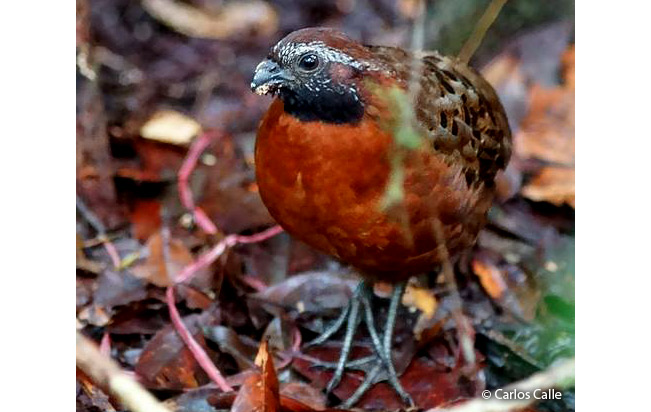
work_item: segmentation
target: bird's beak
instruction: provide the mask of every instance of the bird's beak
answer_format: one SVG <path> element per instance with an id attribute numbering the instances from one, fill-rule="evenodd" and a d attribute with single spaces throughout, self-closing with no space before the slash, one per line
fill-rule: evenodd
<path id="1" fill-rule="evenodd" d="M 251 83 L 251 90 L 260 95 L 263 95 L 277 90 L 279 86 L 288 81 L 292 80 L 291 76 L 287 73 L 274 61 L 267 59 L 263 61 L 256 67 L 254 77 Z"/>

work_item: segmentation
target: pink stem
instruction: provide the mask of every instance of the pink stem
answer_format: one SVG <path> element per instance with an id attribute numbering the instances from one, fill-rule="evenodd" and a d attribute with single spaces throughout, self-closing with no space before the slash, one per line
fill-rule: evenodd
<path id="1" fill-rule="evenodd" d="M 248 286 L 255 290 L 257 292 L 261 292 L 267 289 L 267 285 L 263 282 L 261 280 L 249 275 L 241 275 L 240 280 Z"/>
<path id="2" fill-rule="evenodd" d="M 187 209 L 192 211 L 195 221 L 200 228 L 209 234 L 215 234 L 218 230 L 214 224 L 199 207 L 195 205 L 194 201 L 188 182 L 201 154 L 215 138 L 219 138 L 222 134 L 215 132 L 204 132 L 193 143 L 178 173 L 178 185 L 179 195 L 182 203 Z M 166 293 L 168 307 L 173 326 L 181 338 L 190 350 L 198 363 L 216 385 L 225 392 L 233 390 L 203 349 L 196 341 L 183 322 L 175 305 L 174 292 L 173 287 L 168 287 Z M 250 236 L 232 235 L 227 236 L 210 250 L 185 267 L 178 275 L 175 280 L 177 284 L 187 281 L 193 277 L 197 271 L 209 265 L 220 257 L 228 248 L 240 243 L 247 244 L 261 242 L 284 231 L 279 225 L 274 227 Z"/>
<path id="3" fill-rule="evenodd" d="M 99 349 L 102 354 L 108 357 L 110 357 L 111 347 L 111 341 L 110 336 L 108 332 L 104 332 L 103 336 L 100 343 Z"/>
<path id="4" fill-rule="evenodd" d="M 263 241 L 272 237 L 284 231 L 279 225 L 277 225 L 258 233 L 249 236 L 235 235 L 237 243 L 241 243 L 245 244 L 256 243 Z"/>
<path id="5" fill-rule="evenodd" d="M 248 236 L 236 235 L 229 235 L 207 252 L 202 255 L 196 260 L 184 268 L 178 275 L 175 281 L 177 283 L 181 283 L 191 279 L 197 271 L 209 265 L 221 256 L 228 247 L 231 247 L 239 243 L 248 244 L 260 242 L 272 237 L 284 231 L 280 226 L 277 225 L 268 229 L 253 235 Z"/>
<path id="6" fill-rule="evenodd" d="M 284 358 L 277 366 L 278 370 L 284 368 L 290 364 L 293 360 L 295 354 L 299 352 L 300 348 L 301 340 L 301 336 L 300 332 L 294 324 L 293 329 L 293 336 L 294 334 L 293 342 L 291 350 L 287 353 L 289 351 L 282 351 L 285 353 L 279 354 Z"/>
<path id="7" fill-rule="evenodd" d="M 103 243 L 104 246 L 108 254 L 111 259 L 114 268 L 118 268 L 121 264 L 121 259 L 118 252 L 116 247 L 115 246 L 110 240 L 106 239 L 105 239 Z"/>
<path id="8" fill-rule="evenodd" d="M 207 131 L 199 135 L 192 144 L 182 165 L 178 173 L 178 187 L 180 198 L 182 203 L 188 210 L 192 211 L 195 221 L 200 228 L 209 234 L 213 234 L 217 233 L 217 228 L 213 223 L 198 206 L 195 206 L 194 200 L 188 184 L 190 177 L 195 168 L 200 156 L 213 140 L 221 136 L 220 133 Z"/>
<path id="9" fill-rule="evenodd" d="M 166 294 L 170 317 L 177 332 L 199 364 L 209 377 L 222 391 L 226 392 L 233 391 L 233 388 L 228 384 L 223 376 L 203 349 L 192 336 L 192 335 L 183 323 L 175 305 L 174 294 L 173 287 L 168 287 Z"/>
<path id="10" fill-rule="evenodd" d="M 298 328 L 294 325 L 293 332 L 294 330 L 294 337 L 292 349 L 293 353 L 299 352 L 302 339 L 302 337 Z"/>

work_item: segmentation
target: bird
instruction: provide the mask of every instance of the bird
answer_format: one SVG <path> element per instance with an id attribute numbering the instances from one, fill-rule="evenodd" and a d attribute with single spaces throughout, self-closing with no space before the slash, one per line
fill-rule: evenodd
<path id="1" fill-rule="evenodd" d="M 250 89 L 255 93 L 274 97 L 258 127 L 255 149 L 256 180 L 261 198 L 274 219 L 294 237 L 354 268 L 362 279 L 340 316 L 311 344 L 323 344 L 346 324 L 341 353 L 326 391 L 330 392 L 339 384 L 348 364 L 353 337 L 361 319 L 366 324 L 374 346 L 373 367 L 357 390 L 343 405 L 352 406 L 380 375 L 385 378 L 406 404 L 414 405 L 410 395 L 402 388 L 390 355 L 396 314 L 408 278 L 433 271 L 447 259 L 453 259 L 473 247 L 493 202 L 497 172 L 507 167 L 512 149 L 511 133 L 505 111 L 494 89 L 479 73 L 455 57 L 446 57 L 434 51 L 410 51 L 390 46 L 366 45 L 333 28 L 303 28 L 287 35 L 272 47 L 267 57 L 256 67 Z M 377 329 L 370 301 L 373 283 L 380 281 L 394 285 L 385 326 Z M 405 130 L 417 143 L 400 143 Z M 399 189 L 391 202 L 386 202 L 392 184 Z"/>

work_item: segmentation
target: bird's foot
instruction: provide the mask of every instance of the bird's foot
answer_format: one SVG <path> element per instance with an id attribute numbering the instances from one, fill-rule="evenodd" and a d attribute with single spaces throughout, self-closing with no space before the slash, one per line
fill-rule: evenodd
<path id="1" fill-rule="evenodd" d="M 376 383 L 386 380 L 406 404 L 410 406 L 414 405 L 413 401 L 408 393 L 402 388 L 393 364 L 391 353 L 391 347 L 398 306 L 405 288 L 404 282 L 395 286 L 392 296 L 384 332 L 381 339 L 375 326 L 370 298 L 373 291 L 363 280 L 354 292 L 350 304 L 344 309 L 342 313 L 324 333 L 306 345 L 310 346 L 322 344 L 339 330 L 346 322 L 346 331 L 339 360 L 335 362 L 315 362 L 313 366 L 334 370 L 334 374 L 326 388 L 326 394 L 331 393 L 340 383 L 346 370 L 357 370 L 368 371 L 364 380 L 351 397 L 344 401 L 341 406 L 347 408 L 357 403 L 370 387 Z M 374 355 L 349 361 L 354 335 L 359 323 L 362 318 L 366 324 L 373 344 Z"/>

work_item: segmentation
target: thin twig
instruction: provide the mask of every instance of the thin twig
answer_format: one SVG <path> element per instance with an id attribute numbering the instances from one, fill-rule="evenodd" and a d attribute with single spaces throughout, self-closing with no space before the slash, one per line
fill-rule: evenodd
<path id="1" fill-rule="evenodd" d="M 507 386 L 502 389 L 505 391 L 513 391 L 526 392 L 530 394 L 529 399 L 505 400 L 507 399 L 496 399 L 495 393 L 491 393 L 490 399 L 474 399 L 457 406 L 446 408 L 436 408 L 428 410 L 427 412 L 505 412 L 519 410 L 537 401 L 533 392 L 537 390 L 543 391 L 554 388 L 559 389 L 563 389 L 568 388 L 574 385 L 575 373 L 575 359 L 573 358 L 564 361 L 541 372 L 535 374 L 525 379 Z"/>
<path id="2" fill-rule="evenodd" d="M 214 364 L 207 354 L 194 338 L 182 321 L 175 304 L 173 286 L 167 288 L 166 295 L 170 316 L 175 329 L 193 355 L 199 364 L 209 377 L 222 391 L 227 392 L 234 390 L 226 381 L 224 377 Z"/>
<path id="3" fill-rule="evenodd" d="M 189 186 L 189 179 L 196 166 L 199 159 L 204 150 L 214 141 L 222 137 L 221 132 L 207 131 L 200 134 L 195 140 L 191 146 L 181 167 L 178 172 L 178 190 L 182 205 L 192 212 L 195 221 L 198 226 L 208 234 L 213 234 L 217 233 L 217 229 L 213 222 L 210 220 L 202 209 L 196 206 Z"/>
<path id="4" fill-rule="evenodd" d="M 102 355 L 97 347 L 88 339 L 78 333 L 76 335 L 76 366 L 97 385 L 116 397 L 126 408 L 134 412 L 171 412 L 165 407 L 137 382 L 122 371 L 118 365 L 108 357 Z"/>
<path id="5" fill-rule="evenodd" d="M 417 0 L 417 7 L 412 30 L 411 46 L 410 47 L 412 54 L 412 60 L 410 70 L 410 76 L 408 84 L 409 101 L 415 107 L 421 86 L 420 81 L 422 73 L 423 65 L 420 53 L 424 49 L 425 29 L 426 5 L 424 0 Z"/>
<path id="6" fill-rule="evenodd" d="M 499 14 L 503 6 L 509 0 L 492 0 L 482 16 L 476 25 L 472 33 L 468 39 L 464 44 L 458 56 L 459 61 L 467 64 L 470 60 L 481 43 L 487 32 Z"/>
<path id="7" fill-rule="evenodd" d="M 210 250 L 200 256 L 195 261 L 183 268 L 176 278 L 176 283 L 180 283 L 185 282 L 191 278 L 197 271 L 211 264 L 223 254 L 226 249 L 239 243 L 243 244 L 256 243 L 263 241 L 276 235 L 284 230 L 277 225 L 266 230 L 250 236 L 232 235 L 227 236 Z"/>

